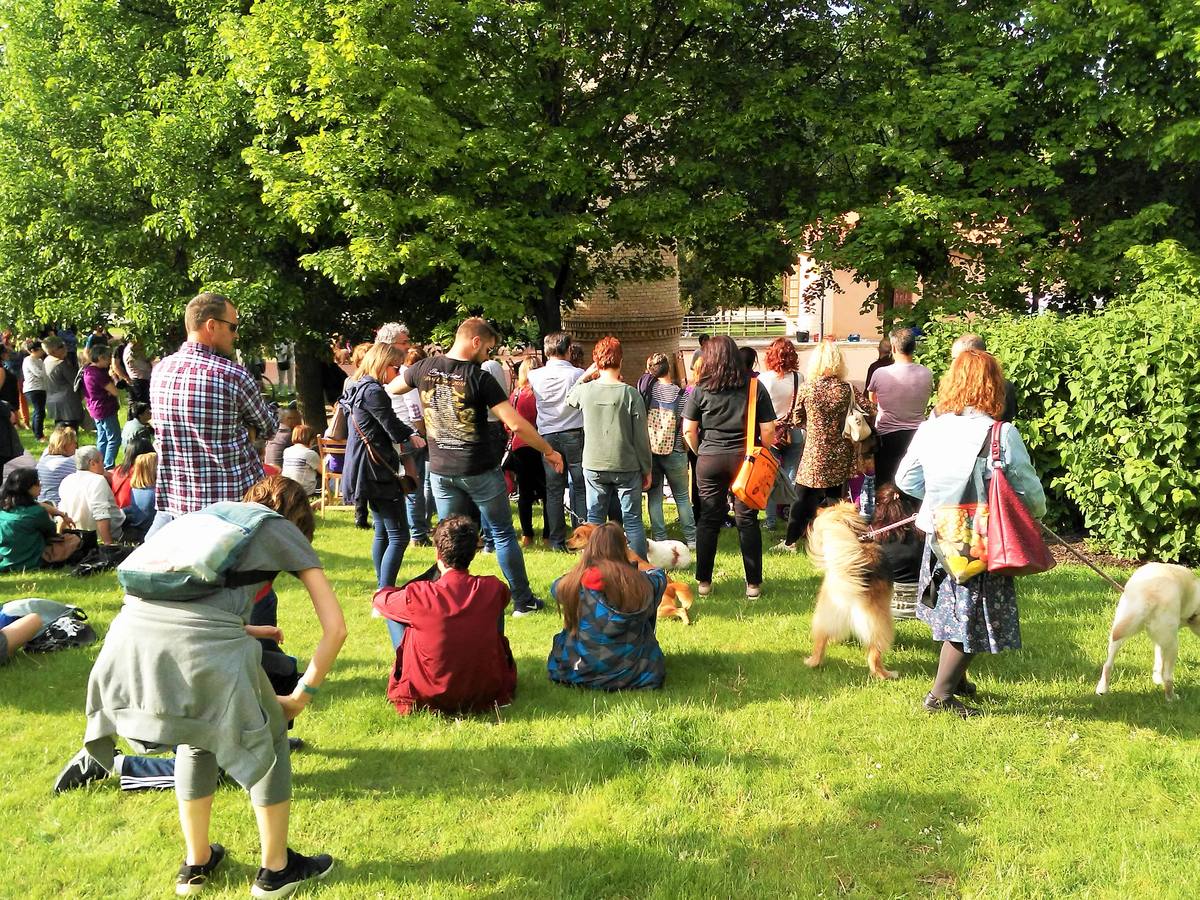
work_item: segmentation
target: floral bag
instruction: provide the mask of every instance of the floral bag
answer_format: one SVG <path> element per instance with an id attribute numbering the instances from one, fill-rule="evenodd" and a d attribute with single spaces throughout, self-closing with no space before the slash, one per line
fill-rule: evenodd
<path id="1" fill-rule="evenodd" d="M 968 482 L 958 503 L 946 504 L 933 510 L 933 550 L 946 573 L 958 584 L 964 584 L 979 574 L 988 570 L 988 526 L 989 514 L 988 493 L 984 485 L 983 468 L 986 464 L 984 453 L 991 445 L 991 434 L 989 430 L 984 446 L 975 462 L 972 479 Z"/>

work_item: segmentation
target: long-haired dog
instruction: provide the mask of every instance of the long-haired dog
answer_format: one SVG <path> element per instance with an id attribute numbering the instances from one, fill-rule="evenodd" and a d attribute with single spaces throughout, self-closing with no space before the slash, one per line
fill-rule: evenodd
<path id="1" fill-rule="evenodd" d="M 693 596 L 688 584 L 669 580 L 657 612 L 657 617 L 661 619 L 676 617 L 687 625 L 691 624 L 689 611 L 693 603 Z M 584 524 L 575 528 L 565 543 L 567 549 L 575 551 L 583 549 L 598 525 Z M 651 559 L 646 561 L 651 565 L 666 570 L 675 566 L 661 565 L 653 559 L 653 544 L 678 544 L 687 553 L 686 546 L 678 542 L 650 542 L 652 546 Z M 642 559 L 631 549 L 627 547 L 627 559 L 634 566 Z M 683 565 L 691 563 L 689 554 Z"/>
<path id="2" fill-rule="evenodd" d="M 818 595 L 812 623 L 813 653 L 805 662 L 810 668 L 822 664 L 827 644 L 840 642 L 853 633 L 867 649 L 867 667 L 874 677 L 893 680 L 898 674 L 883 667 L 883 657 L 891 648 L 894 637 L 894 621 L 891 606 L 892 587 L 878 544 L 860 540 L 867 528 L 854 504 L 844 502 L 819 510 L 808 538 L 808 553 L 813 564 L 825 574 Z"/>
<path id="3" fill-rule="evenodd" d="M 1173 679 L 1178 647 L 1179 630 L 1185 626 L 1200 636 L 1200 579 L 1184 566 L 1159 563 L 1149 563 L 1141 567 L 1131 576 L 1118 602 L 1110 635 L 1108 654 L 1095 693 L 1102 695 L 1107 693 L 1113 666 L 1118 651 L 1125 640 L 1144 629 L 1155 645 L 1155 659 L 1152 677 L 1153 682 L 1163 687 L 1167 701 L 1175 701 Z"/>
<path id="4" fill-rule="evenodd" d="M 685 543 L 678 541 L 652 541 L 648 542 L 647 562 L 653 566 L 667 571 L 689 567 L 692 561 L 691 554 Z M 566 541 L 565 546 L 570 550 L 581 550 L 586 544 L 597 525 L 585 523 L 576 527 Z"/>

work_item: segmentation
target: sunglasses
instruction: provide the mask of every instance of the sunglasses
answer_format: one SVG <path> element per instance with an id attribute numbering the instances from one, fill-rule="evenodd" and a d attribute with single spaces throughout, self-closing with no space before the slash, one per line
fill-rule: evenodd
<path id="1" fill-rule="evenodd" d="M 238 331 L 239 323 L 230 321 L 219 317 L 214 317 L 214 320 L 221 322 L 228 325 L 232 333 L 236 333 Z"/>

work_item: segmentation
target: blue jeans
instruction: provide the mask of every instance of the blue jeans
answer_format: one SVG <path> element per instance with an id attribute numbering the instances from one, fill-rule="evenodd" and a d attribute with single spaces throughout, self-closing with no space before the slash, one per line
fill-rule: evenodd
<path id="1" fill-rule="evenodd" d="M 567 528 L 563 498 L 569 474 L 571 486 L 571 507 L 578 522 L 583 523 L 587 514 L 585 487 L 585 477 L 582 465 L 583 439 L 582 429 L 571 430 L 544 435 L 544 439 L 564 458 L 564 472 L 560 474 L 543 460 L 546 478 L 545 515 L 548 527 L 548 538 L 551 548 L 562 549 L 565 542 Z"/>
<path id="2" fill-rule="evenodd" d="M 533 599 L 523 556 L 514 527 L 506 482 L 500 469 L 493 470 L 473 475 L 446 475 L 430 472 L 430 480 L 440 521 L 453 514 L 469 514 L 471 501 L 478 507 L 483 528 L 489 532 L 494 542 L 497 560 L 512 593 L 514 609 L 526 608 Z"/>
<path id="3" fill-rule="evenodd" d="M 431 530 L 431 510 L 426 501 L 428 450 L 423 450 L 413 456 L 416 474 L 418 489 L 405 497 L 407 516 L 410 533 L 413 540 L 423 540 L 429 538 Z"/>
<path id="4" fill-rule="evenodd" d="M 615 494 L 619 502 L 624 531 L 630 548 L 644 559 L 649 551 L 644 525 L 641 517 L 642 503 L 642 473 L 638 471 L 601 471 L 585 470 L 586 487 L 588 506 L 588 523 L 600 525 L 607 521 L 610 499 Z"/>
<path id="5" fill-rule="evenodd" d="M 121 443 L 120 426 L 118 417 L 116 413 L 95 422 L 96 426 L 96 445 L 104 460 L 104 465 L 107 470 L 115 467 L 117 454 Z"/>
<path id="6" fill-rule="evenodd" d="M 686 544 L 694 544 L 696 540 L 696 524 L 689 494 L 687 455 L 683 450 L 666 455 L 653 455 L 652 480 L 647 496 L 647 502 L 653 540 L 662 541 L 668 538 L 663 507 L 663 486 L 664 478 L 669 485 L 676 505 L 678 519 Z"/>
<path id="7" fill-rule="evenodd" d="M 403 560 L 404 553 L 409 543 L 409 532 L 407 518 L 403 503 L 400 499 L 392 500 L 372 500 L 367 503 L 372 514 L 375 534 L 372 546 L 372 557 L 377 577 L 377 588 L 395 586 L 398 573 Z"/>
<path id="8" fill-rule="evenodd" d="M 782 454 L 777 450 L 773 451 L 780 462 L 781 478 L 785 476 L 789 483 L 794 483 L 799 464 L 803 453 L 805 434 L 803 428 L 794 428 L 791 433 L 791 443 L 783 450 Z M 766 528 L 773 529 L 776 523 L 776 508 L 783 501 L 778 498 L 778 489 L 772 491 L 765 513 Z"/>
<path id="9" fill-rule="evenodd" d="M 44 426 L 47 391 L 43 390 L 24 391 L 29 411 L 31 428 L 36 438 L 40 440 L 44 437 Z"/>

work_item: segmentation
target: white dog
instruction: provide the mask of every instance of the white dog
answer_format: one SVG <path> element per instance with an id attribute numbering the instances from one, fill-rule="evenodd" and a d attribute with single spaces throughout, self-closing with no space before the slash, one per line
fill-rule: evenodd
<path id="1" fill-rule="evenodd" d="M 1163 686 L 1167 701 L 1175 700 L 1173 677 L 1178 648 L 1178 632 L 1185 625 L 1200 637 L 1200 579 L 1183 566 L 1150 562 L 1138 569 L 1129 580 L 1118 603 L 1111 631 L 1108 656 L 1095 692 L 1101 695 L 1107 693 L 1114 660 L 1120 647 L 1127 638 L 1145 629 L 1155 644 L 1154 683 Z"/>
<path id="2" fill-rule="evenodd" d="M 691 553 L 685 543 L 676 540 L 658 541 L 648 540 L 648 546 L 647 561 L 653 566 L 667 571 L 688 568 L 692 562 Z"/>

